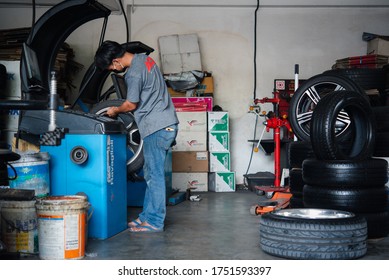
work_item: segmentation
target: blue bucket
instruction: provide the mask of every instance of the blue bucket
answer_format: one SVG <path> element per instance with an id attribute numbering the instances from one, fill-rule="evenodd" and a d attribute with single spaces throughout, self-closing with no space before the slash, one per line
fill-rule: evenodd
<path id="1" fill-rule="evenodd" d="M 47 196 L 50 192 L 49 158 L 50 159 L 48 152 L 41 152 L 39 153 L 27 154 L 21 155 L 21 157 L 18 161 L 9 162 L 8 173 L 10 178 L 17 176 L 14 180 L 10 179 L 9 184 L 10 188 L 18 189 L 22 189 L 35 190 L 35 197 L 43 197 Z"/>

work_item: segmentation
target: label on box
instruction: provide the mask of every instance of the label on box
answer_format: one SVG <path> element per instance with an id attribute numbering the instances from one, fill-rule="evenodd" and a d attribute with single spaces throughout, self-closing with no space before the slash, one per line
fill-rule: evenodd
<path id="1" fill-rule="evenodd" d="M 213 81 L 213 77 L 204 77 L 204 78 L 200 85 L 199 84 L 195 90 L 195 95 L 198 96 L 202 96 L 207 94 L 211 94 L 214 92 Z"/>
<path id="2" fill-rule="evenodd" d="M 217 152 L 215 151 L 225 152 L 229 151 L 229 132 L 210 132 L 209 135 L 209 140 L 208 144 L 209 148 L 209 151 L 212 151 Z"/>
<path id="3" fill-rule="evenodd" d="M 177 189 L 180 191 L 185 191 L 189 189 L 193 192 L 204 192 L 208 191 L 208 174 L 207 172 L 189 173 L 179 173 L 173 172 L 172 177 L 173 184 L 173 188 Z"/>
<path id="4" fill-rule="evenodd" d="M 210 191 L 219 192 L 235 192 L 235 173 L 233 172 L 216 172 L 214 173 L 210 173 L 209 178 L 209 189 Z"/>
<path id="5" fill-rule="evenodd" d="M 196 155 L 196 159 L 199 160 L 206 160 L 208 159 L 207 154 L 208 156 L 208 152 L 197 152 Z"/>
<path id="6" fill-rule="evenodd" d="M 208 112 L 208 130 L 211 131 L 229 131 L 229 116 L 228 112 Z"/>
<path id="7" fill-rule="evenodd" d="M 207 131 L 207 113 L 205 112 L 177 112 L 177 116 L 179 121 L 179 131 Z"/>
<path id="8" fill-rule="evenodd" d="M 210 172 L 221 172 L 230 171 L 230 152 L 211 152 L 210 155 Z"/>
<path id="9" fill-rule="evenodd" d="M 176 145 L 172 147 L 172 150 L 177 151 L 206 151 L 207 149 L 207 132 L 205 131 L 178 131 L 178 133 L 176 139 Z"/>

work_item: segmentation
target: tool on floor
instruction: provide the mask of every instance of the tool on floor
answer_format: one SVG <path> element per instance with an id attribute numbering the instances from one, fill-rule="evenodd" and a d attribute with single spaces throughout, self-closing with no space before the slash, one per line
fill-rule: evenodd
<path id="1" fill-rule="evenodd" d="M 186 200 L 186 192 L 178 192 L 176 193 L 171 195 L 168 200 L 168 205 L 176 205 Z"/>
<path id="2" fill-rule="evenodd" d="M 283 209 L 289 207 L 290 199 L 293 195 L 289 192 L 289 188 L 284 188 L 284 191 L 278 191 L 273 195 L 271 199 L 261 201 L 256 205 L 252 206 L 250 209 L 250 213 L 253 215 L 261 215 L 267 213 L 272 212 L 279 209 Z"/>
<path id="3" fill-rule="evenodd" d="M 201 200 L 202 199 L 200 195 L 191 195 L 189 198 L 189 200 L 193 202 L 197 202 Z"/>

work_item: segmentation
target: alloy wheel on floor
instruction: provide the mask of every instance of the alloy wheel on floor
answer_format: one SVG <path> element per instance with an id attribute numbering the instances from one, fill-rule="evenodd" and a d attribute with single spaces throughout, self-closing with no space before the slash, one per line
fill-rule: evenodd
<path id="1" fill-rule="evenodd" d="M 269 254 L 283 258 L 312 260 L 323 259 L 354 259 L 359 258 L 366 254 L 367 248 L 366 242 L 367 236 L 367 224 L 364 218 L 357 216 L 350 212 L 324 209 L 285 209 L 266 214 L 261 217 L 260 224 L 260 245 L 263 251 Z"/>

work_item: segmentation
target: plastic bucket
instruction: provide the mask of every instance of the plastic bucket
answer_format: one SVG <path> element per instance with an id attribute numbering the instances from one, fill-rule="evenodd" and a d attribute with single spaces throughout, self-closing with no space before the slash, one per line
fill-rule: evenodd
<path id="1" fill-rule="evenodd" d="M 36 200 L 28 201 L 7 201 L 0 201 L 1 221 L 1 239 L 5 244 L 9 252 L 15 252 L 37 254 L 38 252 L 38 241 L 37 216 L 35 206 Z"/>
<path id="2" fill-rule="evenodd" d="M 39 255 L 41 259 L 61 260 L 64 259 L 79 259 L 83 258 L 85 254 L 85 250 L 87 226 L 87 215 L 89 204 L 85 196 L 51 196 L 37 199 L 36 207 L 37 211 L 38 221 L 39 251 Z"/>
<path id="3" fill-rule="evenodd" d="M 24 189 L 35 190 L 36 197 L 44 197 L 48 195 L 50 191 L 49 159 L 50 159 L 48 152 L 39 152 L 41 153 L 26 154 L 22 154 L 20 159 L 16 161 L 9 162 L 15 170 L 8 166 L 8 173 L 10 177 L 14 177 L 13 176 L 16 171 L 17 178 L 14 180 L 10 180 L 9 183 L 10 188 L 19 189 Z"/>

